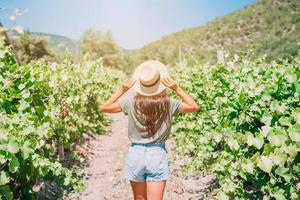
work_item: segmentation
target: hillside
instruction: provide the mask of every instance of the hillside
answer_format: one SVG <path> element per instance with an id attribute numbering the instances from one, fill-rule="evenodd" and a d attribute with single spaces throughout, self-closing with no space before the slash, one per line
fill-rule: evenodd
<path id="1" fill-rule="evenodd" d="M 74 40 L 69 38 L 65 36 L 54 34 L 37 32 L 33 32 L 30 34 L 35 35 L 37 35 L 44 36 L 48 38 L 48 43 L 50 48 L 52 48 L 61 54 L 64 54 L 67 50 L 71 52 L 73 56 L 77 55 L 79 47 L 79 41 Z"/>
<path id="2" fill-rule="evenodd" d="M 53 48 L 57 50 L 62 53 L 66 51 L 67 48 L 73 55 L 76 55 L 79 47 L 79 41 L 74 40 L 69 38 L 68 37 L 55 34 L 43 33 L 34 32 L 33 35 L 40 35 L 45 36 L 49 38 L 49 47 Z"/>
<path id="3" fill-rule="evenodd" d="M 180 54 L 189 58 L 186 60 L 192 60 L 191 57 L 203 63 L 216 61 L 216 50 L 223 49 L 233 53 L 244 52 L 251 48 L 254 49 L 253 56 L 256 57 L 266 54 L 268 59 L 287 57 L 297 54 L 300 47 L 300 0 L 259 0 L 255 3 L 247 6 L 232 13 L 228 14 L 221 18 L 217 18 L 202 26 L 188 29 L 165 36 L 158 40 L 132 52 L 135 62 L 138 63 L 145 59 L 159 59 L 167 63 L 172 64 L 178 60 Z"/>
<path id="4" fill-rule="evenodd" d="M 66 53 L 67 50 L 71 52 L 73 56 L 74 55 L 77 55 L 79 47 L 79 41 L 74 40 L 62 35 L 46 33 L 38 32 L 30 32 L 31 35 L 36 36 L 43 36 L 47 38 L 49 47 L 52 48 L 59 53 L 62 54 Z M 12 30 L 8 33 L 12 36 L 15 37 L 18 35 L 15 31 Z"/>

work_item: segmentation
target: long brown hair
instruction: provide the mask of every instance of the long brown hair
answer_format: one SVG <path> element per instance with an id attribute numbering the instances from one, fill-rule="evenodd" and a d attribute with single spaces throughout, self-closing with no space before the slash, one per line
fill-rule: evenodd
<path id="1" fill-rule="evenodd" d="M 170 123 L 170 97 L 166 90 L 164 90 L 158 94 L 151 96 L 145 96 L 138 93 L 137 92 L 134 98 L 134 108 L 136 115 L 137 120 L 144 126 L 145 126 L 148 133 L 148 136 L 154 136 L 154 135 L 161 126 L 163 122 Z"/>

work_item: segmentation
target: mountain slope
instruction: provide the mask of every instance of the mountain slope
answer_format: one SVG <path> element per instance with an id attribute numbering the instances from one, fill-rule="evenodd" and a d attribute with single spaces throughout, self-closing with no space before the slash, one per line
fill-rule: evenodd
<path id="1" fill-rule="evenodd" d="M 68 50 L 69 51 L 73 54 L 71 55 L 77 55 L 79 47 L 79 41 L 68 38 L 68 37 L 56 34 L 45 33 L 39 32 L 31 32 L 29 33 L 33 36 L 42 36 L 47 38 L 49 47 L 54 49 L 54 50 L 62 55 Z M 17 37 L 19 36 L 16 32 L 15 30 L 10 30 L 9 33 L 12 37 Z"/>
<path id="2" fill-rule="evenodd" d="M 208 62 L 216 62 L 216 54 L 217 50 L 223 49 L 233 53 L 246 51 L 250 48 L 253 49 L 253 56 L 258 57 L 267 54 L 269 59 L 281 57 L 288 57 L 296 54 L 300 48 L 300 0 L 260 0 L 242 9 L 216 19 L 202 26 L 188 29 L 165 36 L 159 40 L 149 44 L 140 49 L 135 50 L 132 54 L 135 58 L 135 62 L 139 64 L 142 60 L 149 59 L 159 59 L 164 62 L 169 64 L 173 64 L 177 61 L 180 54 L 185 56 L 190 60 L 194 58 L 203 63 Z"/>
<path id="3" fill-rule="evenodd" d="M 37 35 L 44 36 L 48 38 L 49 46 L 50 47 L 56 50 L 61 53 L 64 53 L 66 50 L 67 49 L 74 55 L 76 55 L 79 47 L 79 41 L 74 40 L 69 38 L 65 36 L 54 34 L 45 33 L 35 32 L 30 33 L 33 35 Z"/>

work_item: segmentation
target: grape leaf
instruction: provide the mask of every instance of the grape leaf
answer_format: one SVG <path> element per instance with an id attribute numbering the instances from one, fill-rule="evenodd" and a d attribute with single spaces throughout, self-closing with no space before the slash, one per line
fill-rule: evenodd
<path id="1" fill-rule="evenodd" d="M 271 158 L 270 158 L 266 156 L 262 156 L 258 158 L 257 161 L 257 166 L 262 170 L 268 173 L 270 173 L 273 166 L 273 162 L 272 162 Z"/>
<path id="2" fill-rule="evenodd" d="M 15 173 L 18 169 L 20 165 L 18 160 L 14 155 L 12 159 L 9 163 L 9 170 L 11 173 Z"/>
<path id="3" fill-rule="evenodd" d="M 7 172 L 6 172 L 2 170 L 0 173 L 0 186 L 4 185 L 8 183 L 9 183 L 10 179 Z"/>

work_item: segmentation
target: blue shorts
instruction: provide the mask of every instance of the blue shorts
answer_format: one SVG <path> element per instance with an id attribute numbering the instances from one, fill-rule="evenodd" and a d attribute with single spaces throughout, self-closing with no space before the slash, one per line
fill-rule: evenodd
<path id="1" fill-rule="evenodd" d="M 150 181 L 161 181 L 166 180 L 169 176 L 169 172 L 168 159 L 167 154 L 168 152 L 164 144 L 150 144 L 152 143 L 144 144 L 140 144 L 132 143 L 129 150 L 125 163 L 123 170 L 123 175 L 129 180 L 137 182 Z"/>

